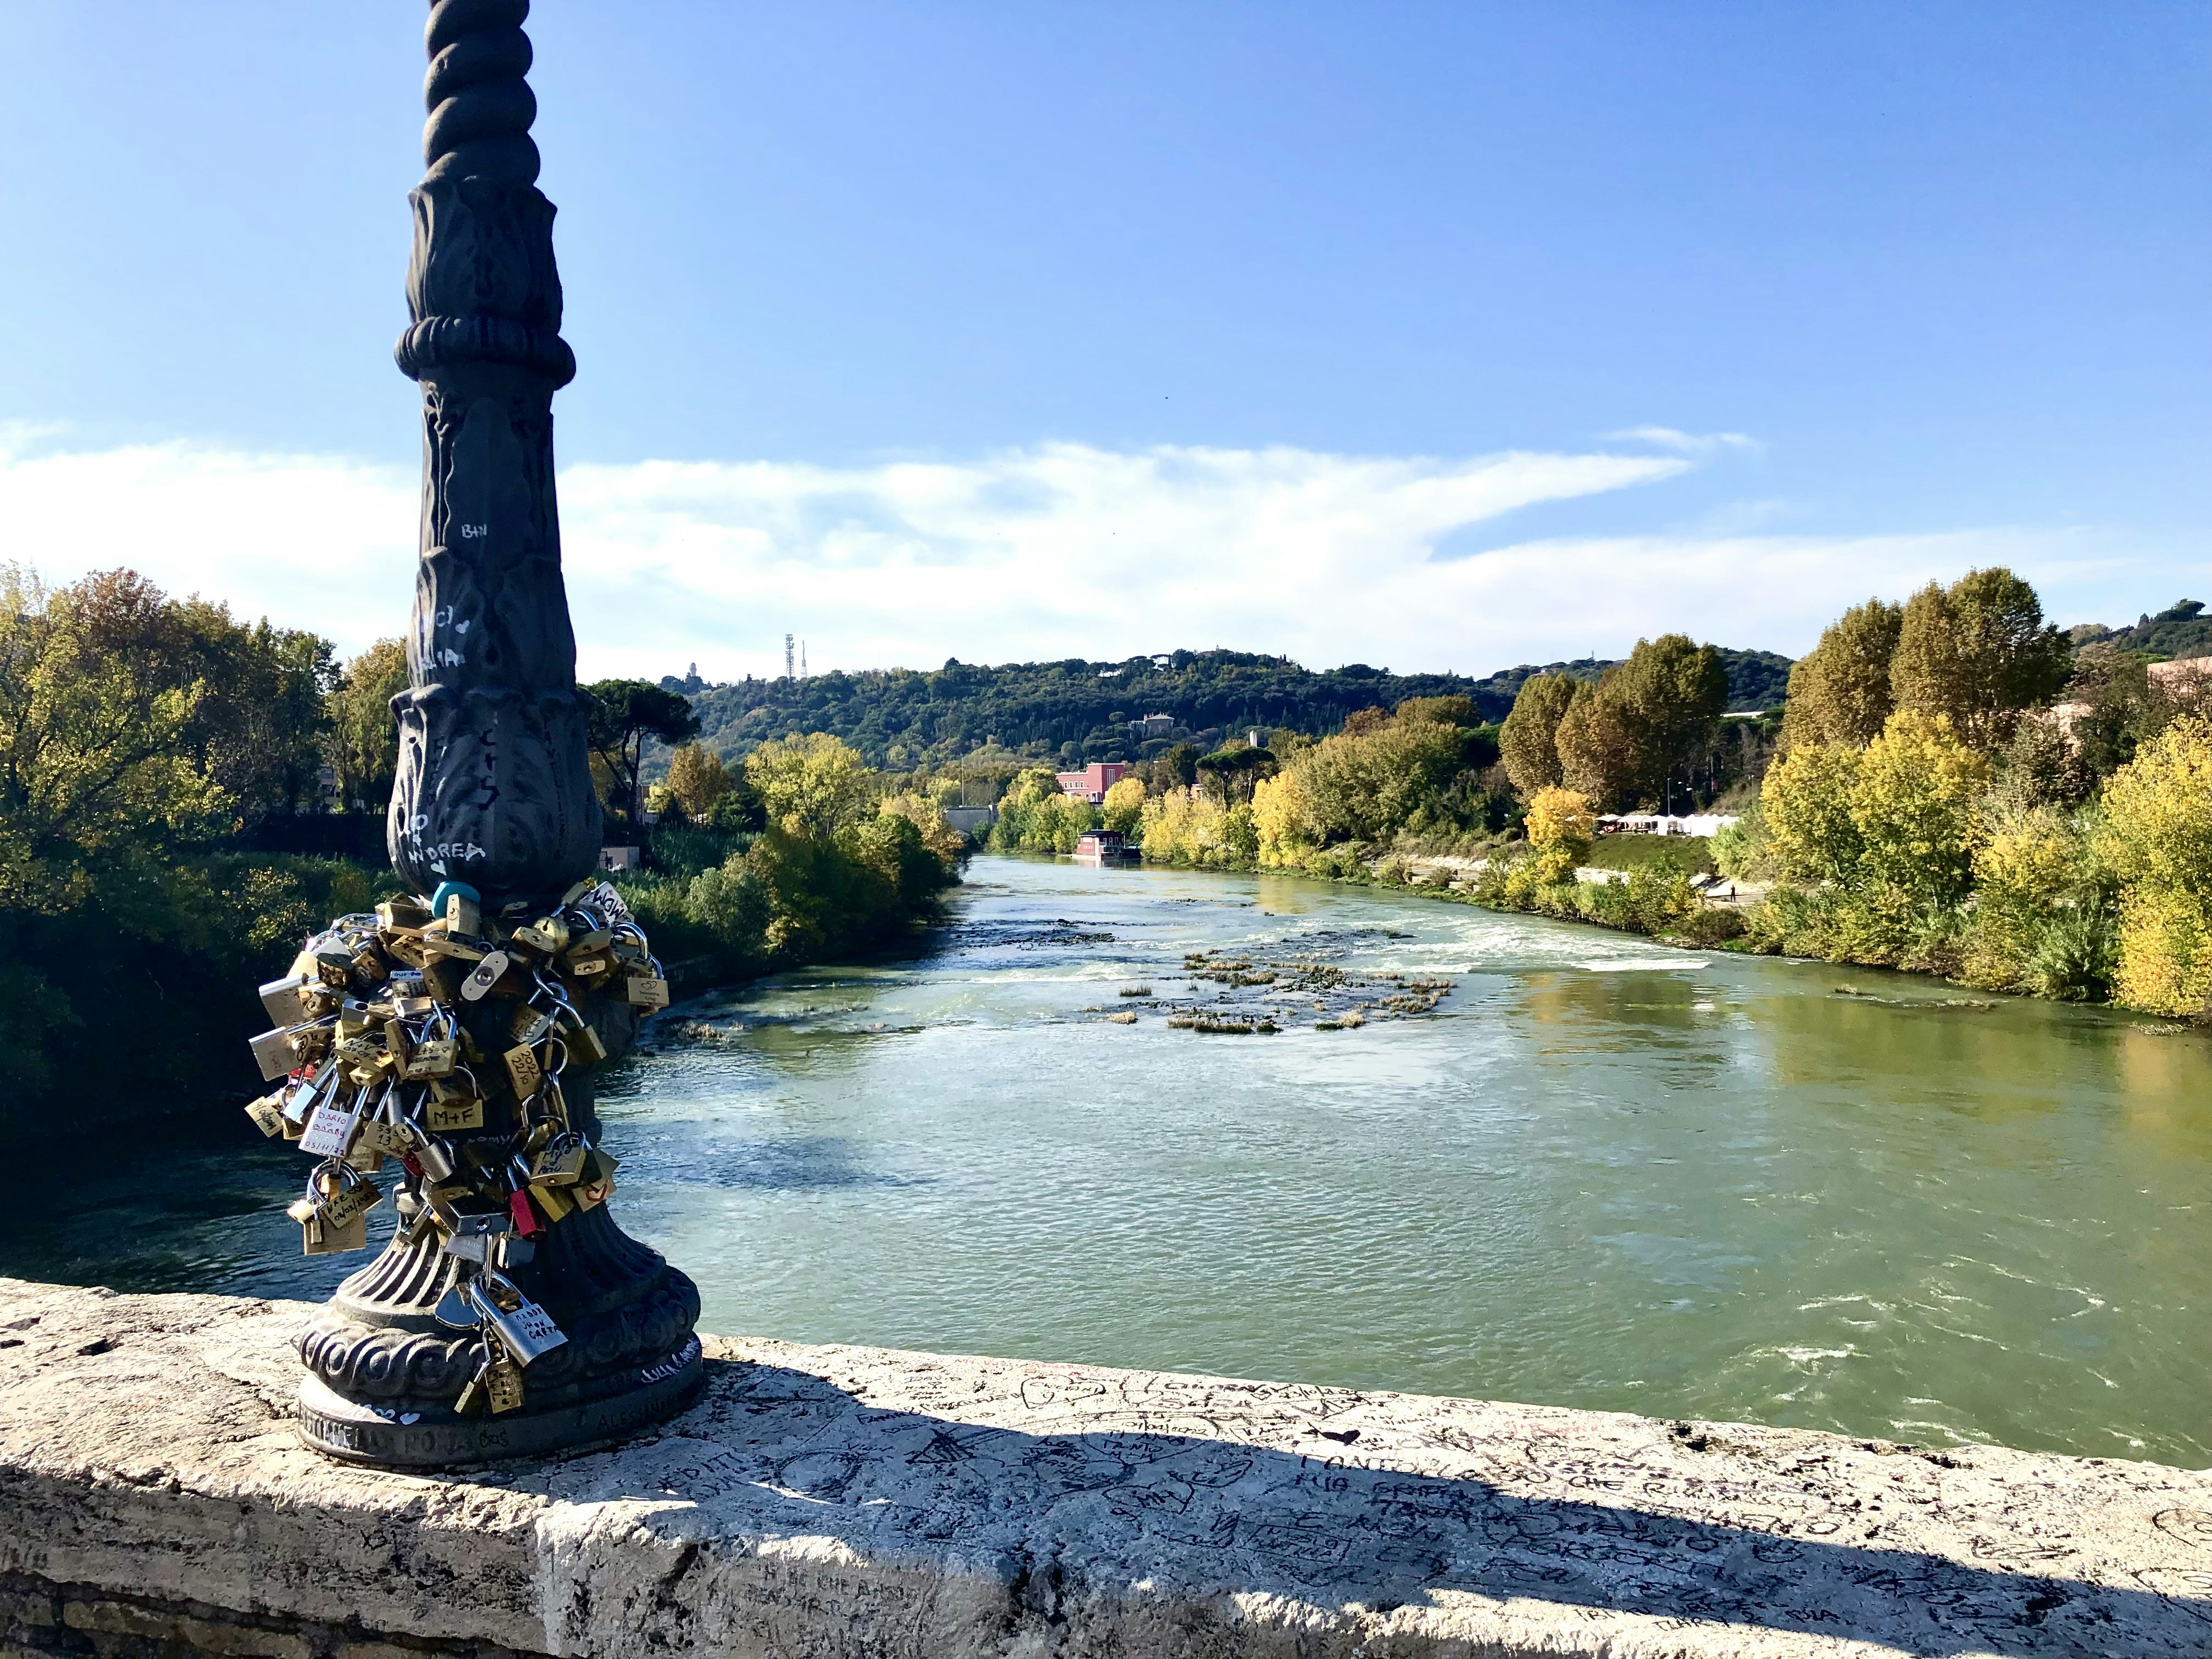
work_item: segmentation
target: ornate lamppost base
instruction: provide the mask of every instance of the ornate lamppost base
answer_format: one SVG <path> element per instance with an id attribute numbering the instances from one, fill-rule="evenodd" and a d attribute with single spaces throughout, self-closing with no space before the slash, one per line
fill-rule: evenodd
<path id="1" fill-rule="evenodd" d="M 695 1399 L 705 1381 L 705 1361 L 698 1337 L 688 1334 L 677 1351 L 611 1381 L 616 1392 L 588 1402 L 489 1417 L 461 1417 L 440 1408 L 404 1413 L 344 1400 L 312 1374 L 302 1379 L 299 1397 L 299 1428 L 305 1442 L 335 1458 L 391 1468 L 434 1469 L 579 1450 L 617 1441 L 678 1413 Z"/>

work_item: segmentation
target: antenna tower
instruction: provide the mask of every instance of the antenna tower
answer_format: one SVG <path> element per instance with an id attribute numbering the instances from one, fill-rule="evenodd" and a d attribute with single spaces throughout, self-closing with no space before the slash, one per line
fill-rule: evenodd
<path id="1" fill-rule="evenodd" d="M 793 654 L 794 635 L 787 632 L 784 642 L 785 677 L 787 680 L 795 680 Z"/>

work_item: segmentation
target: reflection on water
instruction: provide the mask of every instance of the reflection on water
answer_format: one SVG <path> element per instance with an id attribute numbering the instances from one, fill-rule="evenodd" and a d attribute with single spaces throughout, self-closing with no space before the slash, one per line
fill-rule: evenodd
<path id="1" fill-rule="evenodd" d="M 670 1042 L 619 1067 L 604 1108 L 623 1165 L 620 1216 L 699 1279 L 710 1329 L 1164 1367 L 1823 1427 L 1924 1442 L 1968 1439 L 2202 1465 L 2212 1457 L 2203 1371 L 2212 1348 L 2212 1045 L 2117 1015 L 2025 1002 L 1954 1007 L 1945 988 L 1857 970 L 1679 952 L 1592 930 L 1319 883 L 979 860 L 950 925 L 915 962 L 789 975 L 684 1012 L 726 1030 L 718 1042 Z M 358 1259 L 303 1261 L 283 1210 L 304 1169 L 240 1120 L 220 1154 L 137 1148 L 20 1197 L 0 1226 L 0 1271 L 141 1287 L 321 1295 Z M 1455 979 L 1437 1016 L 1340 1032 L 1227 1037 L 1105 1021 L 1125 983 L 1187 999 L 1184 953 L 1210 949 L 1320 956 L 1351 969 Z"/>

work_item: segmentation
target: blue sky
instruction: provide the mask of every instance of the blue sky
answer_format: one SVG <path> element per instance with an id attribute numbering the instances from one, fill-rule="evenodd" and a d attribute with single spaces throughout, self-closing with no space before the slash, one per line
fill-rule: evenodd
<path id="1" fill-rule="evenodd" d="M 581 374 L 556 404 L 584 672 L 769 672 L 793 629 L 818 668 L 1132 653 L 1207 644 L 1466 672 L 1626 646 L 1661 629 L 1797 652 L 1841 605 L 2001 560 L 2034 576 L 2059 620 L 2116 620 L 2211 590 L 2210 8 L 2175 3 L 1882 5 L 682 4 L 544 0 L 532 19 L 541 141 Z M 17 77 L 0 115 L 0 187 L 15 234 L 0 264 L 0 516 L 11 556 L 58 577 L 118 562 L 358 646 L 404 618 L 413 544 L 414 390 L 392 367 L 421 124 L 420 5 L 0 3 Z"/>

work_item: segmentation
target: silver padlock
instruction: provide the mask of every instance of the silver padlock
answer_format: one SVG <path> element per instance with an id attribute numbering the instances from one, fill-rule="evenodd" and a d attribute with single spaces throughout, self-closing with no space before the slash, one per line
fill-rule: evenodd
<path id="1" fill-rule="evenodd" d="M 498 1273 L 486 1270 L 465 1287 L 465 1294 L 515 1360 L 526 1367 L 546 1352 L 568 1340 L 548 1313 Z"/>

